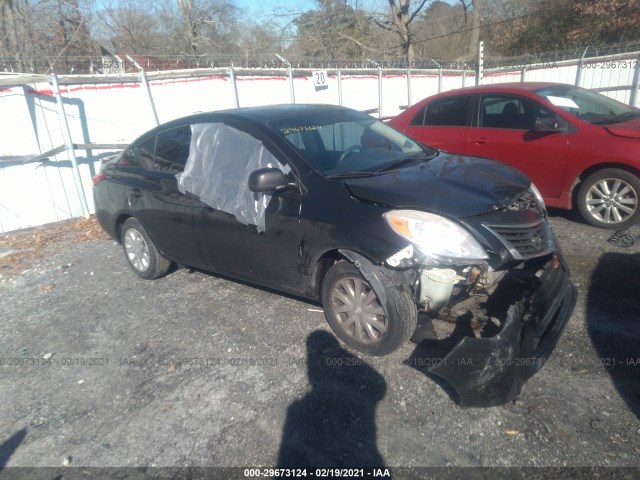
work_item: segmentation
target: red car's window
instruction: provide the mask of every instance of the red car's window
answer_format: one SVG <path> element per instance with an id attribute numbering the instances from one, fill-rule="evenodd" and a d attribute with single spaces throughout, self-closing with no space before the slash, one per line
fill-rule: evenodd
<path id="1" fill-rule="evenodd" d="M 581 88 L 568 85 L 556 85 L 533 91 L 538 95 L 546 99 L 555 106 L 564 110 L 574 116 L 584 121 L 595 124 L 612 124 L 637 118 L 640 115 L 634 108 L 607 97 L 598 93 Z"/>
<path id="2" fill-rule="evenodd" d="M 520 97 L 497 95 L 484 95 L 481 100 L 479 120 L 479 126 L 485 128 L 500 128 L 511 129 L 534 130 L 537 117 L 553 115 L 552 113 L 534 101 Z"/>
<path id="3" fill-rule="evenodd" d="M 462 96 L 460 97 L 454 97 L 433 101 L 425 106 L 415 115 L 410 124 L 416 126 L 466 126 L 468 122 L 469 107 L 471 103 L 471 96 Z"/>

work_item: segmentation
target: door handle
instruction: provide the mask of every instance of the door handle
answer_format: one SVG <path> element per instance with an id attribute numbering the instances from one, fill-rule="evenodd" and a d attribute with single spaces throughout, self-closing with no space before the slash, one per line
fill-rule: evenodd
<path id="1" fill-rule="evenodd" d="M 476 144 L 485 144 L 490 143 L 488 139 L 485 137 L 478 137 L 472 141 Z"/>

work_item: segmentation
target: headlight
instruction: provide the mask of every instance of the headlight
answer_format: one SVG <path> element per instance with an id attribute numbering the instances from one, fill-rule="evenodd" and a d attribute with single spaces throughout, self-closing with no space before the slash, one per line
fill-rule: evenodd
<path id="1" fill-rule="evenodd" d="M 529 188 L 529 190 L 533 195 L 535 199 L 538 203 L 542 209 L 545 209 L 545 204 L 540 192 L 539 191 L 533 182 L 532 182 Z"/>
<path id="2" fill-rule="evenodd" d="M 471 261 L 488 259 L 487 253 L 470 233 L 455 223 L 443 217 L 429 213 L 411 210 L 393 210 L 382 215 L 396 233 L 409 241 L 419 249 L 424 255 L 437 263 L 454 264 L 465 264 Z"/>

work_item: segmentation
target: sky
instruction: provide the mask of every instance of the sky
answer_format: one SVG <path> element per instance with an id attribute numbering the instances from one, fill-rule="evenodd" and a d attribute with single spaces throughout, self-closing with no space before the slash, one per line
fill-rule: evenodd
<path id="1" fill-rule="evenodd" d="M 314 9 L 318 6 L 316 0 L 292 0 L 285 2 L 281 0 L 235 0 L 234 3 L 239 7 L 245 10 L 245 13 L 251 17 L 250 19 L 259 22 L 267 20 L 274 20 L 278 25 L 283 25 L 294 19 L 298 15 L 306 11 Z M 388 11 L 388 0 L 355 0 L 361 5 L 369 9 L 383 11 Z M 459 2 L 459 0 L 443 0 L 450 4 L 454 4 Z M 349 4 L 354 5 L 353 0 Z"/>
<path id="2" fill-rule="evenodd" d="M 242 9 L 252 18 L 248 19 L 258 22 L 272 19 L 280 24 L 292 20 L 295 15 L 316 8 L 316 4 L 315 0 L 293 0 L 286 2 L 282 2 L 282 0 L 235 0 L 235 4 Z"/>

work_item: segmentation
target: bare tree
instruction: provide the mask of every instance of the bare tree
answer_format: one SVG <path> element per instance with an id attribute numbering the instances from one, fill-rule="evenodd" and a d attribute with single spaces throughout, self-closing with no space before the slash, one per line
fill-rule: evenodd
<path id="1" fill-rule="evenodd" d="M 13 0 L 0 0 L 0 35 L 1 39 L 0 46 L 1 50 L 0 54 L 3 56 L 7 56 L 13 50 L 12 45 L 12 38 L 11 27 L 14 23 L 13 18 L 14 14 L 13 7 Z"/>
<path id="2" fill-rule="evenodd" d="M 178 0 L 178 4 L 183 26 L 181 31 L 176 33 L 181 39 L 181 43 L 185 46 L 187 51 L 195 57 L 221 49 L 226 42 L 225 35 L 235 27 L 237 8 L 230 0 Z"/>
<path id="3" fill-rule="evenodd" d="M 375 49 L 366 44 L 366 37 L 370 28 L 368 16 L 364 10 L 352 7 L 346 0 L 317 0 L 317 8 L 305 12 L 296 17 L 293 22 L 298 29 L 294 39 L 295 43 L 293 50 L 297 50 L 304 56 L 328 59 L 349 58 L 356 58 L 362 55 L 363 51 Z"/>
<path id="4" fill-rule="evenodd" d="M 57 15 L 57 24 L 53 31 L 54 35 L 52 41 L 53 53 L 54 57 L 51 63 L 51 69 L 55 71 L 56 69 L 61 67 L 67 71 L 74 71 L 76 68 L 76 63 L 72 57 L 90 56 L 94 52 L 87 25 L 86 19 L 79 7 L 77 0 L 57 0 L 56 4 L 57 8 L 53 14 Z M 78 61 L 78 67 L 83 68 L 82 64 L 87 62 Z"/>
<path id="5" fill-rule="evenodd" d="M 272 55 L 276 52 L 282 51 L 282 39 L 277 27 L 266 22 L 261 24 L 251 22 L 242 25 L 240 29 L 240 33 L 237 46 L 239 51 L 247 60 L 256 55 Z"/>
<path id="6" fill-rule="evenodd" d="M 379 20 L 374 17 L 374 20 L 377 25 L 385 30 L 395 33 L 400 39 L 400 45 L 403 57 L 408 62 L 412 62 L 414 58 L 414 47 L 413 40 L 412 23 L 421 11 L 431 0 L 419 0 L 415 8 L 411 8 L 411 0 L 388 0 L 391 20 Z"/>
<path id="7" fill-rule="evenodd" d="M 414 23 L 414 49 L 416 58 L 435 58 L 443 60 L 456 60 L 466 56 L 468 41 L 466 31 L 465 14 L 461 5 L 457 4 L 450 4 L 444 1 L 436 0 L 427 7 L 422 15 Z"/>
<path id="8" fill-rule="evenodd" d="M 56 5 L 51 0 L 11 0 L 0 3 L 2 41 L 3 57 L 10 62 L 11 68 L 16 68 L 22 71 L 33 71 L 40 70 L 46 59 L 53 55 L 57 55 L 67 45 L 64 41 L 56 42 L 56 34 L 57 28 L 51 25 L 57 25 Z"/>
<path id="9" fill-rule="evenodd" d="M 469 39 L 468 54 L 470 58 L 477 55 L 480 38 L 480 29 L 481 21 L 484 5 L 484 0 L 460 0 L 466 14 L 470 17 L 470 21 L 468 21 L 470 34 Z"/>
<path id="10" fill-rule="evenodd" d="M 116 49 L 127 53 L 156 54 L 162 53 L 166 45 L 170 43 L 168 36 L 162 29 L 157 20 L 159 12 L 157 4 L 151 0 L 113 0 L 104 4 L 104 7 L 96 13 L 100 24 L 95 27 L 95 33 L 99 38 L 108 39 L 115 45 Z"/>

